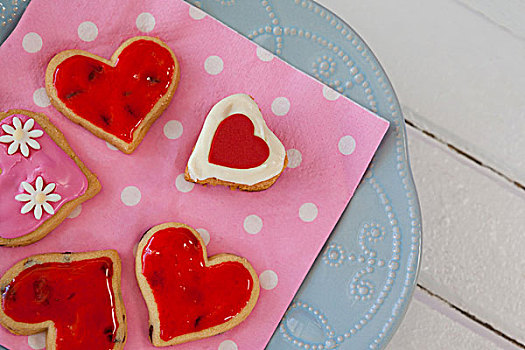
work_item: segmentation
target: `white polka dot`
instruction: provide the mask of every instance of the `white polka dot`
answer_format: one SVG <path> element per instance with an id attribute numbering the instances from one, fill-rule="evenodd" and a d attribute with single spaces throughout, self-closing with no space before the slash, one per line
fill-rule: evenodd
<path id="1" fill-rule="evenodd" d="M 262 272 L 259 277 L 261 287 L 266 290 L 271 290 L 275 288 L 277 286 L 278 282 L 278 276 L 274 271 L 270 270 L 265 270 L 267 271 Z"/>
<path id="2" fill-rule="evenodd" d="M 210 236 L 209 232 L 206 229 L 201 228 L 197 229 L 197 233 L 198 231 L 200 235 L 206 246 L 207 245 L 208 245 L 210 241 Z"/>
<path id="3" fill-rule="evenodd" d="M 146 33 L 151 31 L 154 29 L 156 22 L 154 16 L 150 13 L 144 12 L 137 16 L 136 23 L 137 28 L 142 32 Z"/>
<path id="4" fill-rule="evenodd" d="M 36 90 L 35 90 L 33 94 L 33 100 L 36 105 L 44 108 L 49 106 L 50 104 L 50 100 L 46 92 L 46 88 L 40 88 Z"/>
<path id="5" fill-rule="evenodd" d="M 82 210 L 82 204 L 80 204 L 69 214 L 68 218 L 71 219 L 73 219 L 77 217 L 81 214 Z"/>
<path id="6" fill-rule="evenodd" d="M 277 116 L 283 116 L 287 114 L 289 112 L 290 108 L 290 101 L 285 97 L 277 97 L 273 102 L 271 106 L 272 112 Z"/>
<path id="7" fill-rule="evenodd" d="M 287 151 L 288 163 L 288 168 L 296 168 L 301 165 L 302 160 L 302 156 L 301 152 L 296 149 L 290 149 Z"/>
<path id="8" fill-rule="evenodd" d="M 123 203 L 127 206 L 135 206 L 140 202 L 141 198 L 141 193 L 140 191 L 137 187 L 133 186 L 129 186 L 125 188 L 124 188 L 122 192 L 121 193 L 121 199 Z"/>
<path id="9" fill-rule="evenodd" d="M 262 220 L 259 216 L 255 215 L 250 215 L 245 218 L 244 223 L 243 225 L 246 232 L 250 234 L 255 234 L 259 233 L 262 229 L 263 225 L 263 221 Z"/>
<path id="10" fill-rule="evenodd" d="M 176 181 L 176 187 L 178 191 L 185 193 L 189 192 L 193 189 L 195 184 L 191 182 L 186 181 L 184 177 L 184 174 L 181 174 L 177 176 Z"/>
<path id="11" fill-rule="evenodd" d="M 182 123 L 176 120 L 169 120 L 165 125 L 163 131 L 164 131 L 164 135 L 169 139 L 176 139 L 180 137 L 183 132 L 183 128 Z"/>
<path id="12" fill-rule="evenodd" d="M 200 20 L 206 17 L 206 13 L 204 12 L 200 9 L 194 6 L 190 6 L 189 9 L 189 13 L 190 17 L 196 20 Z"/>
<path id="13" fill-rule="evenodd" d="M 300 207 L 299 212 L 299 218 L 305 222 L 311 222 L 315 220 L 318 215 L 318 209 L 316 205 L 312 203 L 305 203 Z"/>
<path id="14" fill-rule="evenodd" d="M 216 56 L 211 56 L 207 58 L 205 62 L 204 67 L 207 73 L 211 75 L 216 75 L 220 74 L 223 70 L 224 66 L 224 62 L 223 61 L 220 57 Z"/>
<path id="15" fill-rule="evenodd" d="M 226 340 L 222 342 L 221 342 L 218 348 L 218 350 L 238 350 L 238 347 L 236 343 L 231 340 Z"/>
<path id="16" fill-rule="evenodd" d="M 95 40 L 97 38 L 98 34 L 98 28 L 93 22 L 87 21 L 80 24 L 77 31 L 80 39 L 86 42 L 90 42 Z"/>
<path id="17" fill-rule="evenodd" d="M 330 101 L 334 101 L 338 99 L 341 96 L 339 92 L 336 91 L 325 85 L 323 87 L 323 95 L 326 99 Z"/>
<path id="18" fill-rule="evenodd" d="M 356 146 L 356 142 L 354 138 L 352 136 L 348 135 L 341 138 L 338 144 L 339 151 L 344 155 L 351 155 L 354 151 Z"/>
<path id="19" fill-rule="evenodd" d="M 106 145 L 109 149 L 114 151 L 118 151 L 118 148 L 117 148 L 113 145 L 106 141 Z"/>
<path id="20" fill-rule="evenodd" d="M 39 333 L 28 336 L 28 345 L 29 345 L 31 349 L 37 350 L 44 349 L 46 345 L 46 338 L 47 332 L 42 332 L 40 333 Z"/>
<path id="21" fill-rule="evenodd" d="M 35 53 L 41 50 L 43 43 L 42 39 L 37 33 L 31 32 L 24 36 L 22 43 L 22 45 L 25 51 L 29 53 Z"/>
<path id="22" fill-rule="evenodd" d="M 259 59 L 264 62 L 268 62 L 273 60 L 274 56 L 272 53 L 263 48 L 259 46 L 257 46 L 256 53 Z"/>

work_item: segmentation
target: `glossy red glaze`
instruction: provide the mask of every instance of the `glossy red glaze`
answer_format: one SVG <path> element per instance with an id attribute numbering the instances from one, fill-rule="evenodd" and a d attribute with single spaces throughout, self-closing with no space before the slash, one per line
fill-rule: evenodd
<path id="1" fill-rule="evenodd" d="M 208 267 L 205 266 L 202 247 L 191 231 L 185 228 L 168 228 L 157 232 L 151 237 L 142 252 L 142 272 L 152 290 L 159 314 L 160 324 L 160 338 L 167 342 L 177 336 L 203 330 L 224 323 L 239 313 L 248 303 L 253 287 L 253 280 L 249 271 L 239 262 L 226 262 Z"/>
<path id="2" fill-rule="evenodd" d="M 264 163 L 269 158 L 269 148 L 266 142 L 262 139 L 254 135 L 254 126 L 251 120 L 243 114 L 234 114 L 223 120 L 218 126 L 214 136 L 209 154 L 209 162 L 213 164 L 219 165 L 231 168 L 244 169 L 254 168 Z"/>
<path id="3" fill-rule="evenodd" d="M 54 78 L 54 83 L 59 99 L 70 109 L 96 126 L 128 143 L 133 142 L 133 132 L 144 119 L 161 97 L 165 95 L 172 81 L 175 68 L 175 64 L 173 58 L 167 49 L 150 40 L 137 40 L 129 45 L 120 53 L 115 68 L 92 58 L 81 55 L 75 55 L 66 59 L 56 67 Z"/>
<path id="4" fill-rule="evenodd" d="M 119 325 L 117 319 L 114 304 L 114 294 L 112 285 L 113 265 L 112 260 L 107 257 L 68 263 L 47 263 L 35 265 L 24 270 L 7 286 L 6 290 L 2 295 L 2 307 L 6 315 L 16 321 L 34 324 L 50 320 L 54 322 L 57 336 L 56 343 L 56 350 L 74 349 L 79 350 L 109 350 L 114 348 L 114 338 Z"/>

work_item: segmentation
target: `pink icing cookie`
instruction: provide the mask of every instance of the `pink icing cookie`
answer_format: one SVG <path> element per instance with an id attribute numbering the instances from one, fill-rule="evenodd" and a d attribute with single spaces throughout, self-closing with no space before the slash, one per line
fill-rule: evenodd
<path id="1" fill-rule="evenodd" d="M 0 203 L 0 246 L 19 246 L 31 244 L 41 239 L 57 226 L 81 203 L 91 198 L 100 191 L 101 186 L 95 175 L 86 168 L 73 151 L 62 134 L 48 119 L 45 115 L 22 110 L 11 110 L 6 113 L 0 113 L 0 189 L 2 196 Z"/>

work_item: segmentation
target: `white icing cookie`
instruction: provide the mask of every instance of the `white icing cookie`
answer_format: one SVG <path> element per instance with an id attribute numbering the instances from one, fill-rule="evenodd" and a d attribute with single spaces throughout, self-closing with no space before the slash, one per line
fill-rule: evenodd
<path id="1" fill-rule="evenodd" d="M 248 94 L 236 94 L 223 99 L 214 106 L 207 116 L 196 144 L 188 162 L 185 176 L 186 180 L 201 184 L 224 185 L 249 191 L 258 191 L 266 189 L 275 182 L 286 166 L 287 162 L 286 152 L 282 143 L 267 126 L 260 110 L 255 102 Z"/>

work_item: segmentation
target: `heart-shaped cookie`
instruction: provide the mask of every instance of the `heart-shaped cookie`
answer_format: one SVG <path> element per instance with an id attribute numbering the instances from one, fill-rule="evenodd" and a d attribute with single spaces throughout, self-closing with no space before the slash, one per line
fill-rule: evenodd
<path id="1" fill-rule="evenodd" d="M 260 288 L 258 278 L 253 268 L 246 259 L 230 254 L 220 254 L 208 258 L 205 245 L 198 232 L 186 225 L 178 223 L 165 223 L 150 229 L 140 240 L 136 254 L 136 277 L 149 311 L 150 325 L 149 332 L 151 342 L 156 346 L 168 346 L 205 338 L 224 332 L 238 325 L 248 316 L 254 307 L 258 298 Z"/>
<path id="2" fill-rule="evenodd" d="M 259 108 L 253 99 L 247 94 L 236 94 L 223 99 L 214 106 L 207 116 L 196 144 L 188 162 L 185 174 L 186 180 L 201 184 L 224 185 L 249 191 L 259 191 L 264 190 L 273 185 L 287 165 L 287 158 L 284 146 L 266 124 Z"/>
<path id="3" fill-rule="evenodd" d="M 125 311 L 120 290 L 121 272 L 120 259 L 117 252 L 112 250 L 83 253 L 54 253 L 31 256 L 17 263 L 6 272 L 0 280 L 1 299 L 0 306 L 0 324 L 15 334 L 25 335 L 34 334 L 47 330 L 46 349 L 51 350 L 119 350 L 125 347 L 127 329 Z"/>
<path id="4" fill-rule="evenodd" d="M 59 53 L 49 63 L 46 73 L 46 89 L 51 101 L 56 108 L 74 122 L 81 125 L 97 136 L 106 140 L 125 153 L 132 153 L 140 143 L 152 124 L 166 108 L 171 100 L 178 84 L 180 73 L 178 61 L 170 48 L 158 38 L 139 36 L 130 39 L 123 43 L 108 60 L 81 50 L 67 50 Z"/>
<path id="5" fill-rule="evenodd" d="M 1 198 L 0 203 L 0 246 L 20 246 L 30 244 L 41 239 L 55 228 L 80 204 L 96 195 L 100 191 L 101 186 L 95 175 L 84 165 L 71 148 L 61 132 L 51 123 L 45 115 L 23 110 L 12 110 L 0 114 L 0 183 Z"/>

